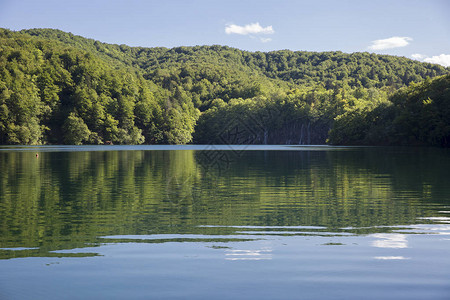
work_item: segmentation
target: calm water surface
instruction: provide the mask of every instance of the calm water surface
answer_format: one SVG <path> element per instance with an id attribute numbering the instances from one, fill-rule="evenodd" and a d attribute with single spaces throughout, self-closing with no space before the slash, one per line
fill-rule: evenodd
<path id="1" fill-rule="evenodd" d="M 263 146 L 116 146 L 56 147 L 0 147 L 0 299 L 402 299 L 450 299 L 450 151 L 445 149 Z"/>

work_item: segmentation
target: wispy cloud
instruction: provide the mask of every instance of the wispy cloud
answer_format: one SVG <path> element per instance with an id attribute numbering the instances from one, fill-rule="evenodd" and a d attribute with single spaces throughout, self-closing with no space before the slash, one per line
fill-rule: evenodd
<path id="1" fill-rule="evenodd" d="M 412 54 L 411 56 L 413 59 L 420 60 L 424 59 L 426 56 L 421 54 L 415 53 L 417 54 Z"/>
<path id="2" fill-rule="evenodd" d="M 270 38 L 260 38 L 260 41 L 264 43 L 270 42 L 273 40 Z"/>
<path id="3" fill-rule="evenodd" d="M 272 26 L 263 27 L 257 22 L 258 23 L 246 24 L 248 25 L 241 26 L 233 24 L 227 25 L 225 28 L 225 32 L 228 34 L 251 35 L 252 34 L 258 35 L 261 34 L 271 34 L 275 33 L 275 32 L 272 27 Z"/>
<path id="4" fill-rule="evenodd" d="M 441 55 L 429 57 L 425 58 L 424 61 L 430 63 L 439 64 L 446 67 L 450 67 L 450 54 L 441 54 Z"/>
<path id="5" fill-rule="evenodd" d="M 408 45 L 410 41 L 414 40 L 413 39 L 409 37 L 390 37 L 392 38 L 383 39 L 372 41 L 372 43 L 368 48 L 371 50 L 382 50 L 401 47 L 404 47 Z"/>

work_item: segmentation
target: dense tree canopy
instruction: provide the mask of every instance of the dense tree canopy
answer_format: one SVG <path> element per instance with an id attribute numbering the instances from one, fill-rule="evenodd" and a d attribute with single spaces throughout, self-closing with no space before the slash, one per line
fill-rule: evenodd
<path id="1" fill-rule="evenodd" d="M 445 117 L 449 112 L 448 77 L 432 78 L 450 73 L 448 68 L 398 57 L 365 53 L 277 51 L 267 53 L 243 51 L 224 46 L 205 46 L 166 48 L 147 48 L 108 44 L 52 29 L 33 29 L 15 32 L 0 28 L 0 144 L 44 144 L 48 143 L 89 144 L 117 143 L 121 144 L 162 143 L 176 144 L 191 143 L 235 143 L 322 144 L 328 139 L 331 144 L 424 144 L 449 146 L 448 123 Z"/>
<path id="2" fill-rule="evenodd" d="M 450 147 L 450 74 L 432 80 L 428 79 L 421 83 L 413 84 L 406 88 L 401 89 L 389 98 L 387 102 L 380 103 L 370 107 L 353 107 L 336 118 L 333 129 L 330 133 L 330 142 L 337 144 L 364 144 L 371 145 L 376 144 L 399 145 L 428 145 Z"/>
<path id="3" fill-rule="evenodd" d="M 107 142 L 123 144 L 160 143 L 186 143 L 191 141 L 193 127 L 198 117 L 198 111 L 191 102 L 161 89 L 132 70 L 123 68 L 114 69 L 106 62 L 88 52 L 64 45 L 58 42 L 35 38 L 1 29 L 0 37 L 0 144 L 27 144 L 60 143 L 76 144 L 85 143 L 99 144 Z"/>

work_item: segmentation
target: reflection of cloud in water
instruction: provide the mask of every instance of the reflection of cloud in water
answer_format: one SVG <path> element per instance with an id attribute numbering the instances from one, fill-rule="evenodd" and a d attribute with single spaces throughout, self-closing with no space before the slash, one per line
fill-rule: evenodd
<path id="1" fill-rule="evenodd" d="M 423 220 L 428 220 L 440 223 L 445 223 L 443 224 L 450 223 L 450 217 L 424 217 L 422 218 L 417 218 Z M 441 211 L 441 213 L 447 213 L 449 212 L 445 212 Z"/>
<path id="2" fill-rule="evenodd" d="M 388 234 L 373 234 L 372 237 L 379 239 L 374 241 L 373 240 L 372 245 L 373 247 L 382 248 L 408 248 L 408 242 L 405 234 L 394 233 L 390 233 Z"/>
<path id="3" fill-rule="evenodd" d="M 235 249 L 237 250 L 227 250 L 225 254 L 226 256 L 226 260 L 271 260 L 272 258 L 272 250 L 268 249 L 254 250 L 239 250 Z"/>
<path id="4" fill-rule="evenodd" d="M 355 235 L 352 233 L 347 233 L 343 232 L 341 233 L 325 232 L 317 231 L 319 232 L 299 231 L 237 231 L 235 232 L 239 234 L 252 235 L 302 235 L 323 236 L 348 236 Z"/>
<path id="5" fill-rule="evenodd" d="M 404 260 L 411 259 L 403 256 L 378 256 L 373 258 L 376 258 L 374 259 L 381 260 Z"/>
<path id="6" fill-rule="evenodd" d="M 319 226 L 240 226 L 214 225 L 199 225 L 196 227 L 205 228 L 228 228 L 249 229 L 298 229 L 309 229 L 311 230 L 316 229 L 320 230 L 321 229 L 327 229 L 327 227 Z"/>

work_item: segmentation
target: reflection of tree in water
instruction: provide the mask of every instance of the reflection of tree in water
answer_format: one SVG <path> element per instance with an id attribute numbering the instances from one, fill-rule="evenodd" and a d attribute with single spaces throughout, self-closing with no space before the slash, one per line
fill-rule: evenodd
<path id="1" fill-rule="evenodd" d="M 0 152 L 0 247 L 35 247 L 36 255 L 42 255 L 50 250 L 85 247 L 86 243 L 99 243 L 98 236 L 121 234 L 132 234 L 202 232 L 198 225 L 311 226 L 324 226 L 337 231 L 344 226 L 365 227 L 415 224 L 418 217 L 432 216 L 434 212 L 433 203 L 448 204 L 450 198 L 446 180 L 450 177 L 446 168 L 449 164 L 449 154 L 443 149 L 368 148 L 364 150 L 345 148 L 331 151 L 246 151 L 229 161 L 225 172 L 218 168 L 204 168 L 201 151 L 144 151 L 44 152 L 36 159 L 34 152 Z M 210 232 L 223 233 L 223 229 L 209 228 Z"/>

